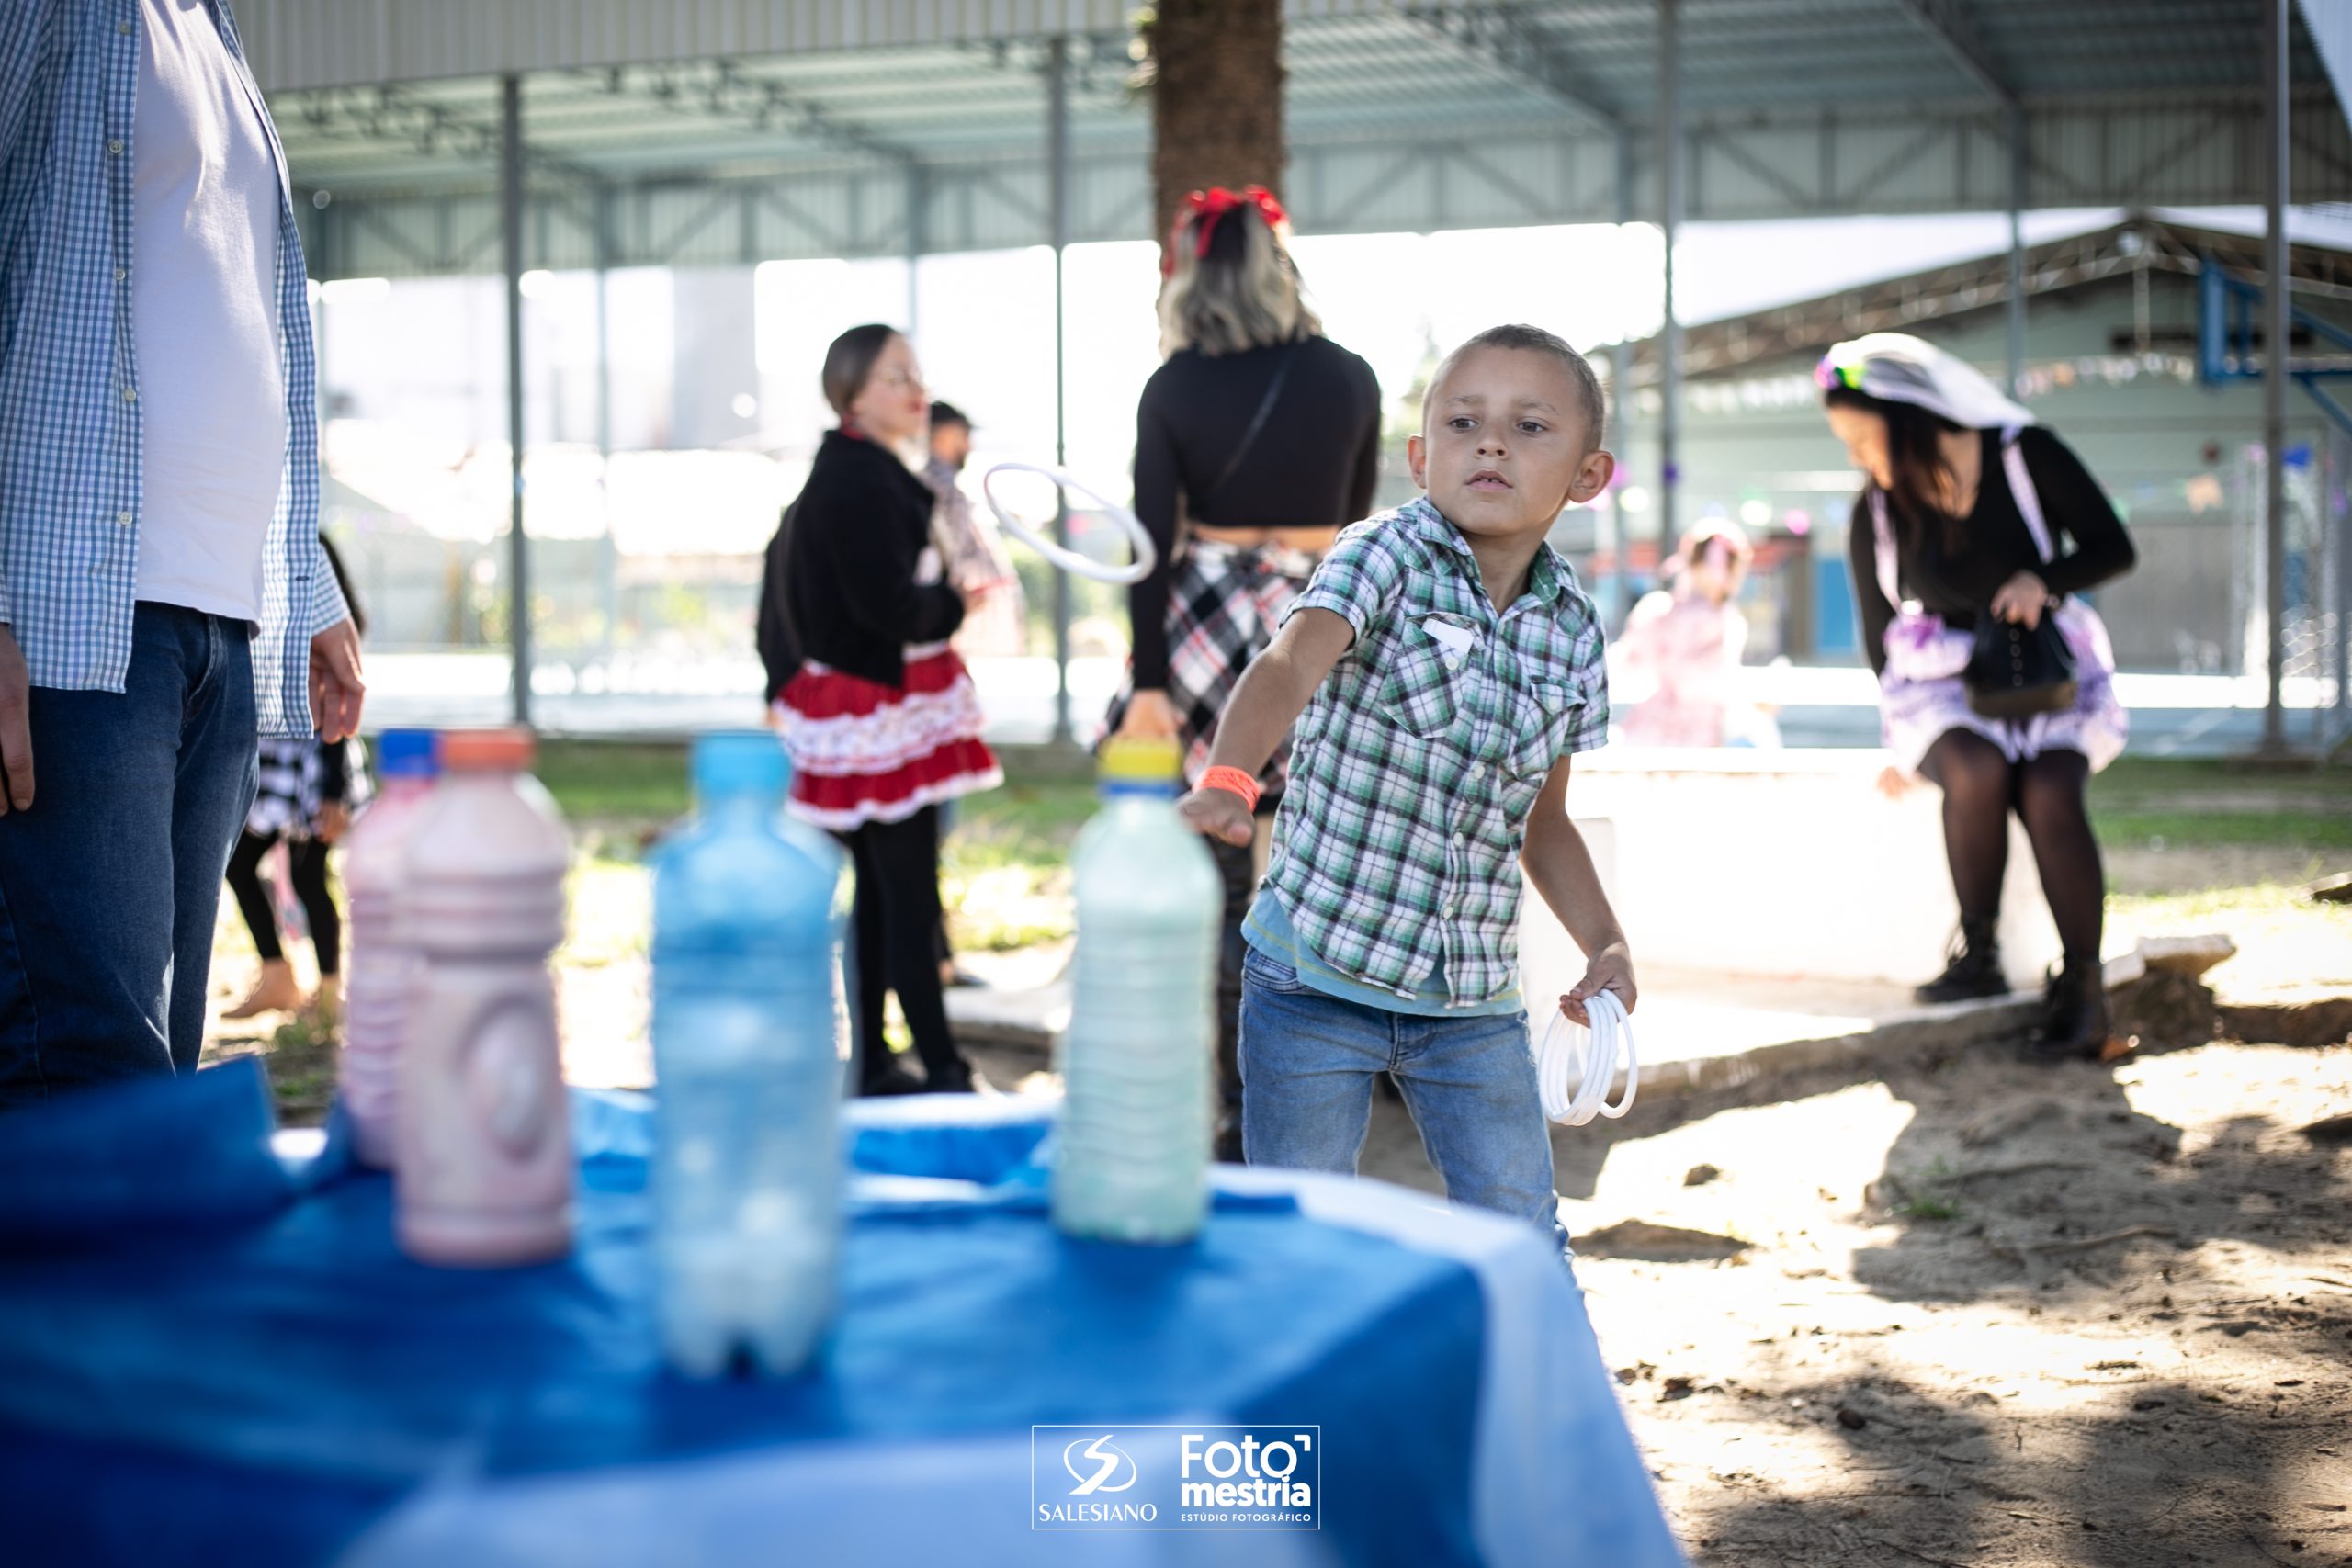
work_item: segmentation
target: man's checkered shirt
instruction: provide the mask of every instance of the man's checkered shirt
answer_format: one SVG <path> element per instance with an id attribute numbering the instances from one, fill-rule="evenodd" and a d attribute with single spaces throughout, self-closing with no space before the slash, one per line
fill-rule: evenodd
<path id="1" fill-rule="evenodd" d="M 1608 721 L 1604 640 L 1598 614 L 1566 563 L 1546 545 L 1536 556 L 1526 592 L 1504 612 L 1495 611 L 1465 539 L 1425 497 L 1345 530 L 1289 615 L 1317 608 L 1343 616 L 1356 639 L 1310 702 L 1297 727 L 1288 791 L 1278 815 L 1268 876 L 1300 937 L 1318 958 L 1345 975 L 1413 998 L 1441 965 L 1450 999 L 1465 1004 L 1491 999 L 1516 983 L 1521 852 L 1530 809 L 1558 759 L 1604 743 Z"/>
<path id="2" fill-rule="evenodd" d="M 10 626 L 36 687 L 122 691 L 131 651 L 142 452 L 131 309 L 134 102 L 141 49 L 139 0 L 10 0 L 0 33 L 0 622 Z M 317 537 L 320 496 L 313 349 L 305 265 L 289 195 L 281 178 L 277 294 L 288 436 L 283 478 L 265 550 L 261 632 L 253 648 L 257 716 L 263 735 L 308 732 L 309 638 L 349 614 Z M 225 4 L 208 0 L 258 116 L 262 107 Z"/>

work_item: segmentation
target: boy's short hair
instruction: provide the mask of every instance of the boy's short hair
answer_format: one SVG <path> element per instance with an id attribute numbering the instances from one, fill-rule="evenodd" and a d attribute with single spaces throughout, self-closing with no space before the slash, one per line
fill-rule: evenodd
<path id="1" fill-rule="evenodd" d="M 1432 376 L 1423 397 L 1423 413 L 1426 418 L 1428 399 L 1464 355 L 1478 348 L 1497 348 L 1532 351 L 1551 355 L 1562 364 L 1574 384 L 1586 423 L 1586 452 L 1595 450 L 1602 444 L 1606 417 L 1606 403 L 1596 374 L 1585 357 L 1563 338 L 1544 329 L 1521 322 L 1489 327 L 1461 343 L 1444 357 Z"/>

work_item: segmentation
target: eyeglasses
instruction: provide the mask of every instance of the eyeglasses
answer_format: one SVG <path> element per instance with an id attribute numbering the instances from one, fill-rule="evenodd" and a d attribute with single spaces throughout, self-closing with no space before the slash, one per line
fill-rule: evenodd
<path id="1" fill-rule="evenodd" d="M 926 390 L 926 383 L 919 374 L 894 369 L 881 374 L 876 378 L 882 386 L 896 390 Z"/>

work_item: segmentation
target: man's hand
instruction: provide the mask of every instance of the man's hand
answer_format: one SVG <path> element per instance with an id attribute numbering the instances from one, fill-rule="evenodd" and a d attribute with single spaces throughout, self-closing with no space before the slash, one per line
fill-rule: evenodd
<path id="1" fill-rule="evenodd" d="M 1586 973 L 1573 989 L 1561 998 L 1561 1009 L 1571 1021 L 1589 1029 L 1591 1021 L 1584 1003 L 1603 990 L 1614 991 L 1629 1017 L 1634 1012 L 1637 999 L 1637 990 L 1627 948 L 1622 941 L 1606 945 L 1590 955 Z"/>
<path id="2" fill-rule="evenodd" d="M 339 841 L 350 825 L 350 811 L 348 806 L 340 800 L 321 803 L 314 835 L 321 844 L 330 846 Z"/>
<path id="3" fill-rule="evenodd" d="M 1237 847 L 1251 844 L 1255 830 L 1251 811 L 1239 795 L 1227 789 L 1195 789 L 1178 801 L 1178 811 L 1188 825 L 1204 835 Z"/>
<path id="4" fill-rule="evenodd" d="M 0 624 L 0 769 L 5 771 L 5 798 L 0 798 L 0 816 L 11 809 L 28 810 L 34 800 L 34 766 L 29 730 L 29 682 L 27 665 L 10 626 Z"/>
<path id="5" fill-rule="evenodd" d="M 324 742 L 334 745 L 352 737 L 358 729 L 365 694 L 358 636 L 353 622 L 347 618 L 314 635 L 311 640 L 309 676 L 310 705 L 316 732 Z"/>
<path id="6" fill-rule="evenodd" d="M 1138 690 L 1133 693 L 1117 733 L 1119 739 L 1171 739 L 1179 736 L 1177 716 L 1164 690 Z"/>

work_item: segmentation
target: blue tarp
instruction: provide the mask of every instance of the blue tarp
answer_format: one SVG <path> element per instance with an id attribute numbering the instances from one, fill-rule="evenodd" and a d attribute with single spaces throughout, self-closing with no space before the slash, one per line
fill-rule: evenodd
<path id="1" fill-rule="evenodd" d="M 650 1113 L 639 1097 L 580 1097 L 574 1116 L 582 1168 L 576 1253 L 548 1267 L 491 1272 L 440 1270 L 408 1262 L 392 1242 L 390 1181 L 346 1167 L 334 1139 L 315 1167 L 293 1172 L 271 1154 L 266 1087 L 249 1062 L 177 1080 L 98 1092 L 0 1122 L 0 1510 L 16 1560 L 218 1562 L 225 1541 L 251 1562 L 320 1562 L 417 1487 L 855 1439 L 881 1444 L 1023 1433 L 1035 1422 L 1312 1421 L 1351 1437 L 1326 1454 L 1324 1540 L 1351 1562 L 1470 1562 L 1470 1468 L 1479 1386 L 1483 1306 L 1476 1277 L 1462 1263 L 1305 1218 L 1282 1199 L 1226 1194 L 1199 1242 L 1172 1249 L 1072 1244 L 1047 1224 L 1037 1160 L 1044 1122 L 1012 1118 L 984 1128 L 864 1127 L 853 1138 L 857 1169 L 922 1182 L 866 1184 L 852 1209 L 840 1326 L 820 1369 L 797 1380 L 694 1384 L 663 1371 L 652 1323 L 645 1179 Z"/>

